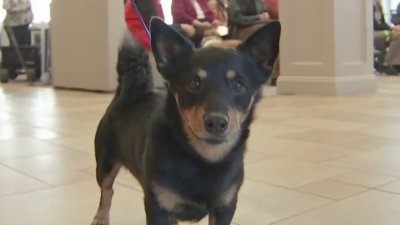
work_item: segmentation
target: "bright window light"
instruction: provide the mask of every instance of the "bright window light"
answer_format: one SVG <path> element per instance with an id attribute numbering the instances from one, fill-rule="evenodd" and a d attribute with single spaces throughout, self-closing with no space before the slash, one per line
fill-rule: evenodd
<path id="1" fill-rule="evenodd" d="M 50 20 L 50 6 L 51 0 L 31 0 L 33 15 L 34 13 L 34 23 L 48 23 Z M 5 9 L 4 11 L 2 7 L 3 3 L 3 0 L 0 0 L 1 7 L 0 14 L 0 22 L 2 23 L 6 14 Z"/>

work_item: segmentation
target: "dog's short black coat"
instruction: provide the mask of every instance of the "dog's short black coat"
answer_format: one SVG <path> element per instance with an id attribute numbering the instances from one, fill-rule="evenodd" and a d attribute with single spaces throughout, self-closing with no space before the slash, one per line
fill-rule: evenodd
<path id="1" fill-rule="evenodd" d="M 119 85 L 115 96 L 99 124 L 95 139 L 95 146 L 97 166 L 97 180 L 101 188 L 101 197 L 98 211 L 92 224 L 97 225 L 109 224 L 109 214 L 113 192 L 112 185 L 121 166 L 126 167 L 138 180 L 143 188 L 147 225 L 162 225 L 177 224 L 180 220 L 198 221 L 208 214 L 212 225 L 230 225 L 236 207 L 237 195 L 244 177 L 243 161 L 249 129 L 256 103 L 260 99 L 262 86 L 267 80 L 279 50 L 280 26 L 279 22 L 271 22 L 235 49 L 212 48 L 194 49 L 192 44 L 159 19 L 153 19 L 151 23 L 152 46 L 158 69 L 166 81 L 167 93 L 155 92 L 153 88 L 147 53 L 130 36 L 126 37 L 120 48 L 117 69 L 119 76 Z"/>

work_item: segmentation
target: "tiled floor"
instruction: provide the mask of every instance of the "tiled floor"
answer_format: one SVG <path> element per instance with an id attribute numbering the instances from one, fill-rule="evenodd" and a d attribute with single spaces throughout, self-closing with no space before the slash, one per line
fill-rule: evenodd
<path id="1" fill-rule="evenodd" d="M 249 145 L 246 161 L 246 181 L 240 193 L 239 206 L 233 223 L 238 225 L 400 225 L 400 77 L 379 77 L 380 86 L 377 93 L 357 96 L 339 97 L 275 96 L 273 88 L 267 88 L 266 97 L 260 104 Z M 55 90 L 51 88 L 31 87 L 25 84 L 15 83 L 0 86 L 0 224 L 13 225 L 63 225 L 90 224 L 98 203 L 99 193 L 94 175 L 93 135 L 97 124 L 112 96 L 108 94 Z M 112 225 L 145 225 L 142 198 L 139 185 L 126 171 L 118 176 L 112 212 Z"/>

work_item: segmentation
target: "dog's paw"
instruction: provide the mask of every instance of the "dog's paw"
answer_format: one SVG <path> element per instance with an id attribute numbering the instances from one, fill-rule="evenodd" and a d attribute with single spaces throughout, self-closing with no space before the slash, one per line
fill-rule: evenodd
<path id="1" fill-rule="evenodd" d="M 92 223 L 90 224 L 93 225 L 110 225 L 109 221 L 108 219 L 104 219 L 94 218 Z"/>

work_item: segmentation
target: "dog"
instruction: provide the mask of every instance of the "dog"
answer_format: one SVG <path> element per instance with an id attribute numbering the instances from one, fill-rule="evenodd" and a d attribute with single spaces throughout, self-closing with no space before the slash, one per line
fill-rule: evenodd
<path id="1" fill-rule="evenodd" d="M 238 193 L 244 179 L 243 161 L 250 125 L 253 120 L 256 104 L 261 99 L 263 85 L 268 79 L 279 50 L 280 23 L 272 21 L 234 49 L 214 47 L 195 49 L 190 41 L 159 19 L 153 18 L 150 25 L 152 49 L 158 68 L 166 83 L 166 91 L 162 92 L 153 90 L 152 78 L 148 60 L 148 55 L 142 47 L 130 37 L 124 39 L 119 50 L 117 66 L 119 84 L 115 95 L 99 123 L 95 137 L 96 177 L 101 190 L 100 205 L 91 225 L 108 225 L 112 198 L 114 180 L 122 166 L 127 168 L 139 182 L 144 192 L 144 202 L 147 225 L 175 225 L 182 221 L 198 221 L 208 215 L 210 225 L 229 225 L 234 215 L 238 199 Z"/>

